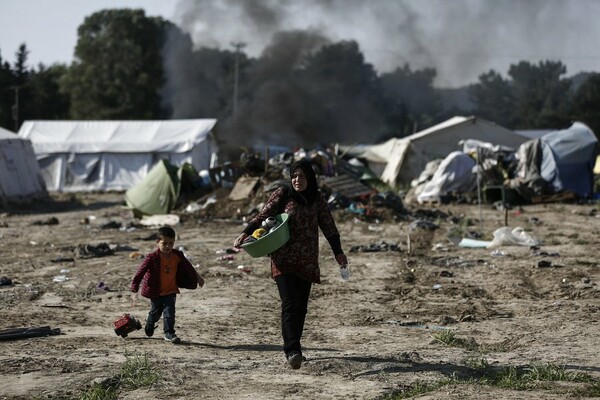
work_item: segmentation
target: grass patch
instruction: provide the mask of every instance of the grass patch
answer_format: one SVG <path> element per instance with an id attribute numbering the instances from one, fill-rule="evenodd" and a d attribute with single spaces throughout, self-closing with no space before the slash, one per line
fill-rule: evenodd
<path id="1" fill-rule="evenodd" d="M 500 342 L 480 345 L 479 350 L 482 354 L 492 353 L 496 353 L 507 352 L 513 350 L 519 346 L 515 339 L 509 338 Z"/>
<path id="2" fill-rule="evenodd" d="M 467 350 L 477 351 L 480 353 L 485 354 L 493 352 L 504 352 L 512 350 L 517 347 L 515 339 L 511 338 L 507 338 L 501 342 L 488 344 L 478 344 L 474 338 L 465 339 L 457 337 L 453 330 L 445 330 L 430 336 L 435 340 L 448 346 L 452 347 L 463 348 Z"/>
<path id="3" fill-rule="evenodd" d="M 435 391 L 445 386 L 471 384 L 521 391 L 526 390 L 553 389 L 552 382 L 564 382 L 585 383 L 585 387 L 570 392 L 581 397 L 592 397 L 600 395 L 600 381 L 585 373 L 568 371 L 564 367 L 551 364 L 534 364 L 523 367 L 516 367 L 512 366 L 501 368 L 492 368 L 485 358 L 473 358 L 466 361 L 466 365 L 471 371 L 470 376 L 459 376 L 455 373 L 449 378 L 434 382 L 417 382 L 412 385 L 405 385 L 382 398 L 384 400 L 400 400 Z"/>
<path id="4" fill-rule="evenodd" d="M 592 266 L 594 267 L 598 265 L 598 262 L 596 261 L 591 261 L 579 259 L 575 259 L 574 264 L 580 266 Z"/>
<path id="5" fill-rule="evenodd" d="M 160 375 L 155 367 L 149 362 L 147 354 L 146 353 L 142 356 L 137 355 L 133 357 L 129 357 L 127 353 L 126 356 L 127 360 L 121 368 L 120 379 L 120 383 L 122 387 L 130 389 L 137 389 L 137 388 L 150 386 L 157 382 L 160 377 Z"/>
<path id="6" fill-rule="evenodd" d="M 542 383 L 547 382 L 591 382 L 594 380 L 589 375 L 578 372 L 568 371 L 563 367 L 552 364 L 536 364 L 520 368 L 512 366 L 500 369 L 499 371 L 489 371 L 481 381 L 485 384 L 492 386 L 517 390 L 523 390 L 539 388 Z"/>
<path id="7" fill-rule="evenodd" d="M 82 394 L 78 399 L 81 400 L 117 400 L 117 392 L 115 388 L 110 387 L 106 387 L 102 384 L 94 383 L 92 387 Z"/>
<path id="8" fill-rule="evenodd" d="M 118 393 L 120 389 L 126 389 L 133 390 L 138 388 L 151 386 L 157 382 L 161 377 L 157 369 L 150 362 L 146 353 L 142 356 L 137 354 L 133 355 L 126 353 L 126 362 L 121 366 L 119 374 L 100 383 L 95 383 L 77 399 L 82 400 L 113 400 L 118 398 Z"/>
<path id="9" fill-rule="evenodd" d="M 449 381 L 446 380 L 442 381 L 430 383 L 422 382 L 417 382 L 412 385 L 406 385 L 401 388 L 396 390 L 393 392 L 382 397 L 381 400 L 395 400 L 404 399 L 435 391 L 448 384 L 449 384 Z"/>
<path id="10" fill-rule="evenodd" d="M 453 347 L 463 348 L 469 350 L 476 350 L 480 347 L 473 338 L 465 339 L 457 337 L 453 330 L 444 330 L 430 336 L 435 340 L 448 346 Z"/>

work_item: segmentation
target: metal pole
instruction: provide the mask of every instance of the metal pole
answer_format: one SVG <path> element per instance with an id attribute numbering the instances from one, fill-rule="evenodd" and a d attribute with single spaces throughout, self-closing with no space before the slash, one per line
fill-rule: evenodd
<path id="1" fill-rule="evenodd" d="M 482 206 L 482 201 L 481 196 L 482 198 L 480 179 L 480 150 L 479 145 L 476 149 L 476 155 L 477 177 L 477 181 L 478 203 L 479 211 L 480 229 L 480 233 L 484 234 L 483 233 L 483 229 Z"/>
<path id="2" fill-rule="evenodd" d="M 18 132 L 19 128 L 19 91 L 20 87 L 18 86 L 12 86 L 11 88 L 15 90 L 15 102 L 12 108 L 12 117 L 14 121 L 15 125 L 15 132 Z"/>
<path id="3" fill-rule="evenodd" d="M 231 44 L 235 49 L 236 52 L 235 57 L 234 81 L 233 105 L 233 112 L 234 116 L 237 112 L 238 104 L 238 91 L 239 69 L 239 54 L 241 49 L 247 45 L 242 42 L 232 42 Z"/>

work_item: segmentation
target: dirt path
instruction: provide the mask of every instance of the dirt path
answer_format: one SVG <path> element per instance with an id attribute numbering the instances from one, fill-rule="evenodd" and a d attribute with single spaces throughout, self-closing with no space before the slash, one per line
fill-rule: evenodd
<path id="1" fill-rule="evenodd" d="M 521 226 L 545 242 L 536 256 L 523 246 L 501 248 L 503 255 L 492 256 L 489 249 L 467 249 L 449 246 L 444 233 L 451 227 L 450 218 L 436 221 L 441 227 L 433 241 L 444 245 L 419 257 L 407 255 L 405 241 L 409 222 L 358 222 L 346 217 L 338 218 L 344 249 L 380 242 L 399 243 L 401 251 L 348 252 L 353 275 L 350 281 L 342 281 L 325 240 L 321 240 L 323 283 L 313 288 L 303 344 L 307 361 L 300 370 L 288 369 L 281 350 L 278 295 L 265 258 L 254 259 L 243 253 L 234 255 L 234 260 L 217 260 L 243 227 L 238 221 L 204 221 L 191 217 L 176 227 L 181 245 L 206 278 L 205 288 L 193 291 L 185 290 L 177 300 L 177 332 L 184 342 L 176 346 L 162 340 L 161 324 L 153 338 L 146 338 L 142 329 L 121 340 L 112 330 L 112 320 L 129 311 L 143 322 L 149 307 L 147 299 L 137 298 L 133 304 L 127 288 L 140 259 L 131 258 L 132 248 L 143 254 L 154 249 L 150 227 L 132 230 L 102 229 L 101 225 L 113 221 L 126 224 L 128 215 L 120 206 L 121 195 L 109 194 L 86 198 L 82 207 L 5 213 L 0 220 L 1 275 L 11 278 L 17 284 L 0 288 L 1 328 L 47 326 L 62 330 L 59 336 L 0 342 L 1 399 L 75 398 L 91 384 L 114 376 L 129 355 L 145 355 L 160 369 L 162 379 L 154 388 L 120 392 L 119 399 L 375 399 L 417 382 L 435 382 L 454 375 L 470 375 L 472 362 L 483 358 L 493 366 L 521 366 L 536 363 L 552 363 L 600 377 L 599 348 L 600 273 L 597 254 L 600 225 L 589 205 L 536 205 L 509 212 L 509 226 Z M 518 391 L 475 385 L 451 385 L 419 397 L 431 399 L 562 399 L 565 395 L 554 390 Z M 106 257 L 74 258 L 74 247 L 104 242 L 122 246 L 123 250 Z M 475 344 L 480 351 L 446 346 L 431 337 L 446 329 Z M 439 209 L 454 215 L 464 229 L 467 219 L 479 217 L 477 206 L 444 206 Z M 488 236 L 504 223 L 504 213 L 484 208 L 484 231 Z M 53 217 L 60 221 L 57 225 L 32 225 Z M 551 261 L 551 268 L 538 268 L 540 260 Z M 70 278 L 63 282 L 52 282 L 60 274 Z M 96 289 L 102 281 L 111 291 Z M 92 216 L 90 224 L 82 224 L 82 219 Z M 75 259 L 53 263 L 60 257 Z M 252 272 L 242 272 L 241 264 Z"/>

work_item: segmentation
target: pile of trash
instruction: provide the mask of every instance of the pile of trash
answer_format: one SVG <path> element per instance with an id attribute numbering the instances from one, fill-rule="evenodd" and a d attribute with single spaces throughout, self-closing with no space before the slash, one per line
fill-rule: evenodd
<path id="1" fill-rule="evenodd" d="M 231 180 L 212 180 L 209 186 L 211 190 L 194 200 L 186 203 L 180 203 L 174 211 L 184 217 L 189 216 L 208 219 L 248 219 L 260 210 L 272 191 L 290 180 L 290 167 L 293 162 L 304 157 L 311 160 L 322 192 L 332 210 L 343 210 L 349 217 L 367 221 L 384 220 L 403 220 L 409 218 L 409 213 L 404 206 L 402 199 L 365 166 L 356 161 L 350 162 L 327 150 L 318 150 L 306 151 L 302 149 L 294 152 L 287 152 L 276 154 L 266 162 L 259 154 L 243 153 L 239 162 L 228 165 L 231 170 L 228 174 Z M 213 171 L 208 171 L 204 176 L 219 176 Z"/>

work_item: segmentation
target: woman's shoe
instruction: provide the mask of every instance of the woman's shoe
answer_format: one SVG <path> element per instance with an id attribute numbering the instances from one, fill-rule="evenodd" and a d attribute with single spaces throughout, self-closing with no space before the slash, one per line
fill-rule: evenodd
<path id="1" fill-rule="evenodd" d="M 302 366 L 303 359 L 302 355 L 298 352 L 291 352 L 287 357 L 288 364 L 290 365 L 292 369 L 298 369 Z"/>

